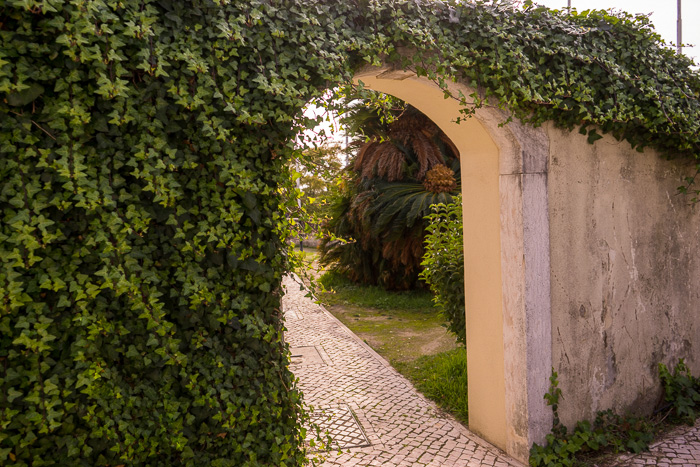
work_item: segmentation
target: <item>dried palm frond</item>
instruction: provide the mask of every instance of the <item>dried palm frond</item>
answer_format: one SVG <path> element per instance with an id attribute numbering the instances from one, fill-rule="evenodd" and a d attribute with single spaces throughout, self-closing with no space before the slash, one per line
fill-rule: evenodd
<path id="1" fill-rule="evenodd" d="M 429 169 L 438 164 L 444 164 L 445 161 L 439 148 L 434 141 L 421 132 L 414 132 L 411 142 L 412 148 L 416 155 L 421 168 L 416 175 L 417 180 L 422 180 L 422 179 Z"/>
<path id="2" fill-rule="evenodd" d="M 361 171 L 362 169 L 365 158 L 369 154 L 376 150 L 379 144 L 376 139 L 366 143 L 361 146 L 359 150 L 355 159 L 354 165 L 355 171 Z"/>
<path id="3" fill-rule="evenodd" d="M 417 128 L 421 128 L 423 126 L 423 122 L 416 119 L 414 113 L 406 111 L 393 122 L 389 126 L 389 130 L 388 134 L 390 139 L 394 140 L 404 145 L 409 145 L 412 136 L 415 132 Z"/>
<path id="4" fill-rule="evenodd" d="M 420 131 L 424 134 L 431 139 L 442 132 L 438 126 L 430 119 L 426 118 L 425 122 Z"/>
<path id="5" fill-rule="evenodd" d="M 390 181 L 398 181 L 403 180 L 405 171 L 406 161 L 405 154 L 401 151 L 397 151 L 393 161 L 392 161 L 389 172 L 387 174 L 387 179 Z"/>
<path id="6" fill-rule="evenodd" d="M 440 132 L 439 136 L 439 140 L 445 145 L 447 150 L 451 152 L 451 156 L 459 160 L 460 156 L 459 150 L 456 146 L 446 134 Z"/>
<path id="7" fill-rule="evenodd" d="M 393 288 L 402 289 L 410 286 L 406 279 L 412 277 L 420 268 L 420 262 L 424 252 L 423 243 L 423 231 L 420 229 L 410 234 L 407 238 L 384 243 L 382 250 L 382 255 L 386 261 L 386 271 L 395 274 L 383 276 L 382 280 Z"/>
<path id="8" fill-rule="evenodd" d="M 366 244 L 371 241 L 371 233 L 369 212 L 375 197 L 374 191 L 365 191 L 357 194 L 352 200 L 349 207 L 347 215 L 353 225 L 353 230 L 361 243 Z"/>
<path id="9" fill-rule="evenodd" d="M 361 167 L 359 168 L 362 178 L 374 178 L 377 171 L 377 167 L 380 161 L 383 159 L 386 152 L 391 147 L 386 143 L 377 143 L 371 152 L 367 152 L 364 156 Z"/>
<path id="10" fill-rule="evenodd" d="M 377 172 L 377 176 L 381 177 L 389 181 L 397 181 L 402 179 L 405 157 L 404 153 L 395 146 L 391 144 L 388 144 L 386 150 L 383 151 L 383 157 L 378 163 Z"/>

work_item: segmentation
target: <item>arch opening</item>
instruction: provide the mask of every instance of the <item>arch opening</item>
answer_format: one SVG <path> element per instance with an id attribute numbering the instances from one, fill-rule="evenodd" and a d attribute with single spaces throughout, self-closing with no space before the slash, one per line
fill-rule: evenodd
<path id="1" fill-rule="evenodd" d="M 443 90 L 431 81 L 412 72 L 396 70 L 389 67 L 368 67 L 356 73 L 354 80 L 373 90 L 394 96 L 414 106 L 437 124 L 459 149 L 462 180 L 468 370 L 469 418 L 470 429 L 516 458 L 526 462 L 532 442 L 542 442 L 551 428 L 552 416 L 542 397 L 547 390 L 552 360 L 549 272 L 549 234 L 547 193 L 548 141 L 545 132 L 514 122 L 499 126 L 506 118 L 505 112 L 492 108 L 479 108 L 475 116 L 457 123 L 460 107 L 455 99 L 445 99 Z M 453 84 L 451 91 L 469 95 L 473 91 L 461 84 Z"/>

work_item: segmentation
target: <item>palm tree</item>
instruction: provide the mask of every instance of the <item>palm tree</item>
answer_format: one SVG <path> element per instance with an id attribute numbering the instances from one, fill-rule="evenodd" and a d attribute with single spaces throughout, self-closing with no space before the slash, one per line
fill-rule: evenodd
<path id="1" fill-rule="evenodd" d="M 350 131 L 361 131 L 366 136 L 358 145 L 353 161 L 349 166 L 343 193 L 337 198 L 326 226 L 328 232 L 321 244 L 321 262 L 344 274 L 354 281 L 380 285 L 390 289 L 406 289 L 418 286 L 421 259 L 423 255 L 424 217 L 432 204 L 452 202 L 452 194 L 458 192 L 459 154 L 457 148 L 433 122 L 416 109 L 401 102 L 390 111 L 390 121 L 384 120 L 376 109 L 356 108 L 343 119 Z"/>

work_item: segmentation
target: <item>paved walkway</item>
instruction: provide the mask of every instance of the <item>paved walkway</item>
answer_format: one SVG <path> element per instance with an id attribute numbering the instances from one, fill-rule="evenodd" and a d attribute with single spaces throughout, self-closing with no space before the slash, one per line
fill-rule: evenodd
<path id="1" fill-rule="evenodd" d="M 326 454 L 325 466 L 439 467 L 444 466 L 474 467 L 479 466 L 504 467 L 523 465 L 470 432 L 450 416 L 443 413 L 432 403 L 419 394 L 407 380 L 328 312 L 305 296 L 293 279 L 285 278 L 287 293 L 283 300 L 287 331 L 285 338 L 292 349 L 292 371 L 297 376 L 307 404 L 313 407 L 312 419 L 329 431 L 336 442 L 336 449 Z"/>
<path id="2" fill-rule="evenodd" d="M 678 427 L 668 434 L 662 439 L 652 444 L 649 451 L 636 455 L 621 456 L 614 464 L 617 467 L 653 466 L 666 467 L 691 467 L 700 466 L 700 423 L 696 422 L 695 426 L 691 427 L 685 426 Z"/>

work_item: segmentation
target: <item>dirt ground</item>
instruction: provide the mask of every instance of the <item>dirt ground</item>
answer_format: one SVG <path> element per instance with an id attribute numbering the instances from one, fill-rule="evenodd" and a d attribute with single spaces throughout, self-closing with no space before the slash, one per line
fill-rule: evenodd
<path id="1" fill-rule="evenodd" d="M 410 362 L 424 355 L 432 355 L 454 349 L 457 345 L 454 337 L 441 325 L 442 321 L 435 312 L 382 310 L 364 309 L 352 306 L 336 305 L 326 308 L 336 317 L 375 350 L 391 362 Z"/>

